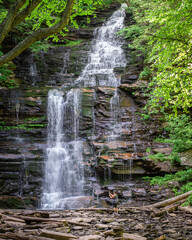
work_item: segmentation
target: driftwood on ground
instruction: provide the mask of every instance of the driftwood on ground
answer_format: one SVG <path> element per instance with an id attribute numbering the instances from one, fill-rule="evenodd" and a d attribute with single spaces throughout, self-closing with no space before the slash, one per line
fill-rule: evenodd
<path id="1" fill-rule="evenodd" d="M 192 194 L 192 191 L 188 191 L 190 192 L 187 192 L 178 196 L 168 199 L 164 201 L 160 202 L 150 205 L 149 205 L 145 207 L 152 208 L 158 208 L 165 207 L 174 203 L 182 200 L 187 198 L 188 197 Z"/>

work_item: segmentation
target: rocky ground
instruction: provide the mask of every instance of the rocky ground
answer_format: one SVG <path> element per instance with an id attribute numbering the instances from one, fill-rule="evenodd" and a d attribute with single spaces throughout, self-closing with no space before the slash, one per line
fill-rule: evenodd
<path id="1" fill-rule="evenodd" d="M 188 207 L 182 207 L 177 203 L 176 203 L 160 209 L 152 207 L 130 207 L 126 208 L 119 205 L 119 214 L 114 216 L 112 208 L 95 208 L 95 207 L 72 210 L 44 211 L 20 210 L 0 210 L 0 219 L 1 223 L 0 228 L 0 239 L 19 240 L 19 239 L 32 240 L 68 239 L 95 240 L 109 240 L 113 239 L 140 240 L 188 240 L 192 239 L 192 209 Z"/>

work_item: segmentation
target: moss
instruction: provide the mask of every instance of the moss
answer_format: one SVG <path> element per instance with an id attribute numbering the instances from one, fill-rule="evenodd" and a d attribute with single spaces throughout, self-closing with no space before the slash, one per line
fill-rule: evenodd
<path id="1" fill-rule="evenodd" d="M 82 116 L 91 118 L 92 119 L 93 118 L 92 109 L 92 108 L 87 107 L 83 107 L 82 110 Z"/>

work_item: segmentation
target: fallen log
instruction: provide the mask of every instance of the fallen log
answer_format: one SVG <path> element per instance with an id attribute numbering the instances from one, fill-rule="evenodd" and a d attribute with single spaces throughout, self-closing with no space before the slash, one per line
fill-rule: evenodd
<path id="1" fill-rule="evenodd" d="M 192 194 L 192 191 L 188 191 L 190 192 L 187 192 L 178 196 L 174 197 L 164 201 L 156 203 L 151 205 L 145 206 L 147 208 L 159 208 L 167 206 L 172 204 L 173 203 L 177 202 L 188 197 Z"/>

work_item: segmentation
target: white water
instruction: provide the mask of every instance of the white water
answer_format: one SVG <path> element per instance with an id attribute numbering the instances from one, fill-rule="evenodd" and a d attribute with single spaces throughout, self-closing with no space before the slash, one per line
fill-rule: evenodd
<path id="1" fill-rule="evenodd" d="M 84 176 L 82 160 L 82 144 L 78 137 L 79 127 L 79 123 L 78 119 L 79 115 L 80 90 L 72 90 L 68 92 L 65 101 L 62 93 L 56 90 L 50 90 L 48 96 L 48 107 L 47 111 L 48 117 L 48 137 L 47 142 L 48 146 L 46 150 L 45 173 L 45 179 L 44 190 L 42 198 L 42 209 L 54 209 L 65 208 L 66 199 L 73 196 L 79 196 L 83 194 L 83 188 Z M 68 120 L 70 122 L 71 136 L 69 139 L 63 128 L 63 123 Z"/>
<path id="2" fill-rule="evenodd" d="M 41 205 L 42 209 L 58 209 L 65 208 L 67 203 L 70 209 L 70 202 L 73 202 L 71 197 L 75 197 L 83 195 L 84 175 L 82 151 L 82 143 L 79 139 L 79 117 L 81 110 L 81 99 L 80 90 L 72 90 L 67 93 L 65 101 L 62 93 L 56 90 L 50 90 L 48 96 L 48 137 L 47 142 L 48 146 L 46 150 L 45 173 L 45 185 L 44 183 Z M 124 27 L 123 23 L 125 15 L 125 5 L 122 5 L 101 28 L 97 28 L 94 33 L 95 38 L 92 44 L 92 50 L 89 56 L 89 61 L 81 75 L 76 81 L 77 85 L 92 87 L 97 86 L 109 86 L 117 88 L 120 84 L 120 80 L 113 71 L 115 67 L 126 67 L 126 59 L 121 47 L 123 43 L 123 40 L 115 34 Z M 112 118 L 117 119 L 116 110 L 118 106 L 118 94 L 116 89 L 111 101 L 111 105 L 113 109 Z"/>
<path id="3" fill-rule="evenodd" d="M 123 43 L 123 39 L 117 35 L 117 32 L 124 28 L 124 24 L 123 24 L 125 16 L 124 3 L 121 8 L 113 13 L 113 14 L 105 24 L 101 27 L 95 29 L 94 34 L 94 40 L 92 44 L 92 49 L 89 56 L 89 61 L 87 65 L 84 69 L 80 77 L 76 81 L 77 84 L 81 83 L 83 85 L 88 87 L 101 86 L 107 86 L 118 87 L 120 84 L 120 79 L 115 75 L 114 70 L 115 67 L 126 67 L 126 60 L 122 47 L 121 49 Z"/>

